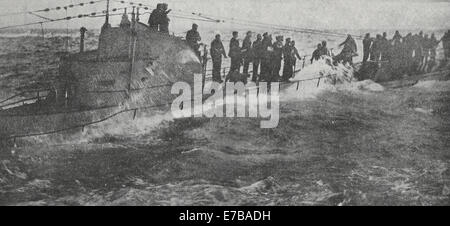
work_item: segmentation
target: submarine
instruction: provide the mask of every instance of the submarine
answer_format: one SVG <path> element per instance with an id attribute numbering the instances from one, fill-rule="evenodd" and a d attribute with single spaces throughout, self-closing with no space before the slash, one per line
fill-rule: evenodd
<path id="1" fill-rule="evenodd" d="M 136 13 L 134 6 L 130 21 L 125 9 L 120 24 L 114 28 L 109 22 L 109 0 L 107 3 L 105 21 L 101 28 L 97 50 L 84 51 L 83 37 L 86 30 L 81 28 L 80 52 L 61 55 L 58 78 L 50 90 L 29 90 L 24 92 L 36 94 L 34 98 L 22 98 L 22 93 L 0 101 L 0 141 L 19 138 L 51 134 L 83 128 L 90 125 L 105 121 L 121 114 L 129 114 L 132 119 L 136 117 L 137 111 L 167 108 L 178 96 L 171 93 L 172 85 L 178 82 L 185 82 L 192 85 L 196 74 L 201 74 L 205 86 L 207 57 L 200 59 L 183 38 L 153 30 L 146 24 L 139 22 L 139 7 Z M 356 79 L 361 80 L 370 79 L 381 84 L 386 87 L 396 88 L 415 84 L 420 80 L 428 79 L 449 80 L 450 70 L 445 70 L 403 78 L 390 76 L 396 73 L 395 68 L 381 62 L 370 62 L 366 64 L 358 63 L 354 65 Z M 318 85 L 326 79 L 334 80 L 321 73 L 310 78 L 280 82 L 280 91 L 295 84 L 298 91 L 301 82 L 316 80 Z M 294 73 L 300 72 L 306 64 L 304 57 L 302 69 L 294 69 Z"/>
<path id="2" fill-rule="evenodd" d="M 0 119 L 0 139 L 7 139 L 50 134 L 86 126 L 103 121 L 126 112 L 136 115 L 136 111 L 140 109 L 165 106 L 177 97 L 170 92 L 172 83 L 181 81 L 193 84 L 194 74 L 202 73 L 202 62 L 182 38 L 150 29 L 148 25 L 139 22 L 139 11 L 135 15 L 134 8 L 130 21 L 125 11 L 119 26 L 114 27 L 109 24 L 109 11 L 107 7 L 105 22 L 102 26 L 97 50 L 85 51 L 81 42 L 79 52 L 65 55 L 61 57 L 57 81 L 55 87 L 50 90 L 36 90 L 37 96 L 34 98 L 8 103 L 13 97 L 1 102 Z M 81 29 L 81 35 L 84 36 L 85 29 Z M 36 100 L 32 103 L 26 103 L 32 99 Z"/>

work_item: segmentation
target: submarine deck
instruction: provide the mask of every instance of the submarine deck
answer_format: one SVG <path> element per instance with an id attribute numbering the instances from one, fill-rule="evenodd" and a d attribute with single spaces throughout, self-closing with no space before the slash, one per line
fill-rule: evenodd
<path id="1" fill-rule="evenodd" d="M 71 113 L 88 111 L 104 109 L 118 107 L 120 106 L 111 106 L 91 108 L 91 107 L 76 105 L 64 104 L 60 104 L 50 103 L 44 100 L 29 104 L 27 104 L 16 107 L 5 109 L 0 111 L 0 117 L 5 117 L 12 116 L 10 117 L 24 116 L 22 117 L 30 116 L 34 116 L 41 115 L 45 117 L 47 115 L 57 114 L 64 113 Z"/>

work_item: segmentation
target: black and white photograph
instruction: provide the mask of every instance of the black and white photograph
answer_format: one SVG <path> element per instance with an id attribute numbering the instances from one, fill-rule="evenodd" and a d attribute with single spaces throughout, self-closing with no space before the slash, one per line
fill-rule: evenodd
<path id="1" fill-rule="evenodd" d="M 173 216 L 179 222 L 270 221 L 277 218 L 275 213 L 257 207 L 354 206 L 450 206 L 450 1 L 442 0 L 67 0 L 0 0 L 0 206 L 117 206 L 186 207 Z M 225 207 L 234 208 L 220 213 L 200 213 L 188 207 Z M 255 207 L 255 211 L 237 211 L 241 207 Z"/>

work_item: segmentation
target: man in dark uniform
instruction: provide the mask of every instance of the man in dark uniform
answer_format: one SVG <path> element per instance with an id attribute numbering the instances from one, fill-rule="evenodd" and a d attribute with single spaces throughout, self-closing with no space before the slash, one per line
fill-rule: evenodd
<path id="1" fill-rule="evenodd" d="M 291 56 L 293 56 L 294 60 L 294 65 L 298 57 L 298 60 L 302 60 L 301 56 L 300 56 L 297 48 L 296 47 L 296 43 L 295 41 L 291 41 Z"/>
<path id="2" fill-rule="evenodd" d="M 255 82 L 258 80 L 259 67 L 260 67 L 262 55 L 263 54 L 262 43 L 262 36 L 259 34 L 258 33 L 256 41 L 253 42 L 252 47 L 253 68 L 253 72 L 252 81 Z"/>
<path id="3" fill-rule="evenodd" d="M 428 45 L 430 49 L 429 54 L 429 64 L 428 71 L 426 72 L 431 72 L 431 71 L 436 65 L 436 59 L 437 51 L 436 51 L 439 44 L 441 40 L 437 40 L 435 35 L 436 34 L 432 33 L 430 39 L 429 38 L 429 43 Z"/>
<path id="4" fill-rule="evenodd" d="M 285 45 L 283 47 L 283 56 L 284 64 L 283 68 L 282 79 L 285 80 L 289 79 L 292 73 L 291 72 L 292 67 L 293 63 L 291 61 L 291 48 L 292 50 L 291 43 L 291 38 L 287 38 L 285 41 Z"/>
<path id="5" fill-rule="evenodd" d="M 442 43 L 443 41 L 443 46 L 445 59 L 446 59 L 450 58 L 450 30 L 448 30 L 441 39 Z"/>
<path id="6" fill-rule="evenodd" d="M 415 69 L 416 70 L 421 67 L 422 61 L 423 61 L 422 56 L 422 52 L 421 39 L 423 38 L 420 33 L 419 34 L 415 34 L 412 38 L 412 42 L 414 51 L 414 55 L 413 60 L 414 61 L 413 66 Z"/>
<path id="7" fill-rule="evenodd" d="M 198 26 L 197 24 L 193 24 L 192 27 L 192 29 L 187 32 L 186 37 L 187 44 L 189 45 L 196 54 L 200 60 L 200 53 L 201 55 L 199 48 L 199 43 L 197 43 L 201 41 L 201 39 L 200 35 L 198 31 Z"/>
<path id="8" fill-rule="evenodd" d="M 157 8 L 153 10 L 151 14 L 150 15 L 148 23 L 150 28 L 155 31 L 159 31 L 159 24 L 162 13 L 163 4 L 159 3 L 158 5 L 157 3 Z"/>
<path id="9" fill-rule="evenodd" d="M 283 56 L 283 36 L 278 36 L 276 37 L 276 41 L 273 45 L 273 53 L 272 64 L 273 62 L 272 71 L 272 76 L 273 76 L 271 81 L 273 81 L 274 82 L 279 80 L 280 76 L 281 64 Z"/>
<path id="10" fill-rule="evenodd" d="M 389 61 L 391 57 L 391 43 L 388 39 L 387 37 L 387 33 L 385 32 L 384 31 L 381 43 L 381 60 L 384 61 Z"/>
<path id="11" fill-rule="evenodd" d="M 247 76 L 249 76 L 248 73 L 250 63 L 252 60 L 251 48 L 252 44 L 251 37 L 252 39 L 252 32 L 250 31 L 248 31 L 244 40 L 243 39 L 243 44 L 241 50 L 242 55 L 243 59 L 243 73 Z"/>
<path id="12" fill-rule="evenodd" d="M 353 56 L 357 55 L 357 46 L 355 41 L 350 34 L 349 34 L 344 42 L 339 45 L 340 46 L 344 46 L 344 47 L 340 55 L 343 60 L 343 64 L 348 63 L 351 65 L 353 65 Z"/>
<path id="13" fill-rule="evenodd" d="M 317 61 L 320 59 L 321 55 L 322 44 L 320 42 L 317 46 L 317 47 L 318 48 L 313 51 L 311 59 L 310 58 L 311 64 L 312 64 L 314 60 Z"/>
<path id="14" fill-rule="evenodd" d="M 406 68 L 408 73 L 411 72 L 413 64 L 413 61 L 414 45 L 412 33 L 408 33 L 403 39 L 404 49 L 404 53 L 405 68 Z"/>
<path id="15" fill-rule="evenodd" d="M 396 69 L 396 73 L 400 73 L 401 72 L 404 65 L 403 54 L 404 49 L 402 41 L 402 37 L 399 32 L 400 31 L 396 31 L 391 41 L 390 40 L 391 45 L 390 50 L 391 48 L 390 59 L 390 64 Z"/>
<path id="16" fill-rule="evenodd" d="M 283 57 L 286 53 L 287 55 L 291 46 L 291 38 L 286 38 L 284 47 L 283 48 Z"/>
<path id="17" fill-rule="evenodd" d="M 381 56 L 382 52 L 383 39 L 381 35 L 379 34 L 377 34 L 375 40 L 373 40 L 372 45 L 370 49 L 370 60 L 372 61 L 376 61 L 376 62 L 380 61 Z"/>
<path id="18" fill-rule="evenodd" d="M 299 54 L 297 49 L 295 46 L 295 41 L 290 41 L 289 43 L 289 47 L 286 51 L 284 58 L 285 64 L 284 63 L 283 76 L 283 80 L 286 81 L 293 77 L 294 72 L 294 68 L 296 64 L 297 58 L 300 60 L 302 59 Z"/>
<path id="19" fill-rule="evenodd" d="M 293 66 L 295 66 L 298 58 L 298 60 L 302 60 L 301 56 L 299 54 L 298 50 L 295 45 L 296 45 L 296 42 L 295 41 L 291 41 L 291 56 L 293 60 Z"/>
<path id="20" fill-rule="evenodd" d="M 231 58 L 230 72 L 238 71 L 239 72 L 240 71 L 241 61 L 242 60 L 241 55 L 241 50 L 238 38 L 238 32 L 236 31 L 235 30 L 232 34 L 233 36 L 231 40 L 230 39 L 229 52 L 228 56 Z"/>
<path id="21" fill-rule="evenodd" d="M 223 44 L 221 40 L 221 35 L 217 34 L 211 44 L 210 54 L 211 54 L 213 65 L 213 69 L 212 73 L 213 81 L 222 83 L 221 74 L 222 57 L 223 55 L 226 59 L 227 58 L 225 50 Z"/>
<path id="22" fill-rule="evenodd" d="M 324 39 L 324 41 L 322 41 L 321 48 L 319 52 L 320 56 L 330 56 L 330 53 L 327 47 L 327 43 Z"/>
<path id="23" fill-rule="evenodd" d="M 393 45 L 395 46 L 400 44 L 401 43 L 402 37 L 399 31 L 396 31 L 393 37 L 392 42 L 393 40 Z"/>
<path id="24" fill-rule="evenodd" d="M 160 32 L 167 33 L 169 33 L 169 26 L 170 18 L 169 20 L 168 15 L 171 11 L 172 10 L 168 10 L 168 4 L 164 3 L 165 4 L 162 4 L 160 21 L 158 22 L 160 23 L 159 28 Z"/>
<path id="25" fill-rule="evenodd" d="M 436 58 L 437 52 L 437 48 L 441 40 L 438 41 L 434 33 L 432 33 L 430 40 L 430 47 L 431 45 L 430 53 L 430 59 L 434 61 Z"/>
<path id="26" fill-rule="evenodd" d="M 283 59 L 290 54 L 291 44 L 291 38 L 286 38 L 285 43 L 285 45 L 283 47 L 283 52 L 282 50 L 283 58 Z"/>
<path id="27" fill-rule="evenodd" d="M 428 35 L 429 34 L 425 34 L 424 38 L 422 40 L 422 44 L 421 44 L 423 51 L 423 61 L 424 59 L 423 67 L 424 72 L 427 68 L 429 63 L 430 57 L 429 59 L 430 53 L 430 51 L 432 47 L 431 41 Z"/>
<path id="28" fill-rule="evenodd" d="M 369 58 L 373 41 L 374 40 L 370 37 L 370 33 L 368 33 L 365 36 L 364 40 L 363 38 L 363 63 L 367 62 L 367 61 Z"/>
<path id="29" fill-rule="evenodd" d="M 261 67 L 260 80 L 267 81 L 268 81 L 271 73 L 271 56 L 273 52 L 272 41 L 272 37 L 268 33 L 264 33 L 263 35 L 262 46 L 262 52 Z"/>

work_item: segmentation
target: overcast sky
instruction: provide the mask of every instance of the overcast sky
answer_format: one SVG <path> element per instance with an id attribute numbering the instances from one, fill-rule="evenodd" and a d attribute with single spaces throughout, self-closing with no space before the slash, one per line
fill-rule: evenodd
<path id="1" fill-rule="evenodd" d="M 298 27 L 328 29 L 359 29 L 363 28 L 370 29 L 425 29 L 450 28 L 450 1 L 438 0 L 166 0 L 170 8 L 189 12 L 198 12 L 228 17 L 233 17 L 276 24 L 284 24 Z M 89 2 L 91 0 L 0 0 L 0 14 L 40 9 L 50 7 L 62 6 L 73 3 Z M 21 16 L 0 17 L 0 26 L 38 21 L 42 20 L 31 15 L 19 15 Z M 104 10 L 105 3 L 70 9 L 67 15 L 73 15 Z M 101 27 L 102 19 L 83 19 L 69 22 L 69 27 L 85 26 L 95 28 Z M 53 18 L 65 17 L 65 12 L 42 13 L 41 15 Z M 189 24 L 194 21 L 172 18 L 173 26 Z M 64 28 L 68 25 L 66 21 L 45 26 Z M 153 5 L 160 1 L 136 0 L 135 2 Z M 112 8 L 125 6 L 112 0 Z M 113 18 L 112 23 L 118 23 L 119 18 Z"/>

